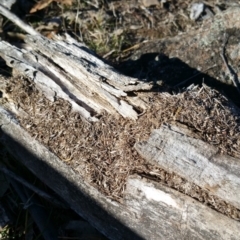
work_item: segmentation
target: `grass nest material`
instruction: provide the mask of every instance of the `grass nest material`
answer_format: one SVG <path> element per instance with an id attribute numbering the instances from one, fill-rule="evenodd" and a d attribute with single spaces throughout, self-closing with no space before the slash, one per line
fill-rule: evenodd
<path id="1" fill-rule="evenodd" d="M 218 92 L 204 85 L 200 87 L 195 86 L 190 89 L 174 95 L 166 92 L 146 92 L 138 94 L 151 107 L 135 122 L 121 117 L 113 116 L 103 113 L 97 123 L 90 123 L 83 120 L 79 114 L 71 111 L 71 105 L 64 100 L 58 98 L 53 102 L 49 101 L 36 88 L 30 80 L 23 78 L 10 78 L 6 90 L 9 98 L 27 114 L 19 120 L 21 125 L 36 139 L 46 146 L 75 171 L 81 174 L 86 180 L 97 188 L 108 197 L 114 200 L 121 201 L 123 196 L 127 177 L 131 174 L 136 173 L 163 183 L 208 205 L 226 215 L 236 219 L 240 219 L 240 211 L 195 185 L 176 175 L 165 172 L 164 170 L 150 164 L 140 157 L 134 148 L 136 142 L 148 139 L 152 130 L 159 128 L 161 124 L 176 121 L 186 125 L 202 140 L 217 147 L 221 153 L 240 158 L 240 113 L 233 103 Z"/>

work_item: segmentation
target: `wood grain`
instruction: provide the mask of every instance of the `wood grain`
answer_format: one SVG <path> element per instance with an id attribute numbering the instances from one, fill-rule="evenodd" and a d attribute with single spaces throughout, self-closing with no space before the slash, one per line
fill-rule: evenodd
<path id="1" fill-rule="evenodd" d="M 0 116 L 1 136 L 0 140 L 15 158 L 30 169 L 35 175 L 52 189 L 66 201 L 72 209 L 85 219 L 93 226 L 110 239 L 150 239 L 154 240 L 163 239 L 209 239 L 236 240 L 240 238 L 240 223 L 221 214 L 185 195 L 160 184 L 136 176 L 132 176 L 127 180 L 125 195 L 121 203 L 112 201 L 98 191 L 68 166 L 63 163 L 60 159 L 28 134 L 18 123 L 10 113 L 0 107 Z"/>
<path id="2" fill-rule="evenodd" d="M 173 125 L 163 125 L 161 128 L 153 131 L 148 141 L 139 142 L 135 146 L 136 150 L 147 160 L 159 166 L 167 171 L 176 173 L 190 182 L 192 182 L 229 203 L 239 209 L 240 207 L 240 160 L 231 157 L 218 154 L 218 149 L 202 141 L 191 136 L 191 132 Z"/>

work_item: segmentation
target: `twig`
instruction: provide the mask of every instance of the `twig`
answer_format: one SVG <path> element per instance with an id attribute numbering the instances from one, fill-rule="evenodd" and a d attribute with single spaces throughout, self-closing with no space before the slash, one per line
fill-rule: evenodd
<path id="1" fill-rule="evenodd" d="M 31 35 L 40 35 L 40 33 L 36 31 L 30 26 L 25 23 L 15 15 L 12 13 L 6 8 L 1 4 L 0 5 L 0 14 L 6 17 L 7 18 L 15 24 L 26 32 Z"/>
<path id="2" fill-rule="evenodd" d="M 12 178 L 23 185 L 28 188 L 34 192 L 38 195 L 55 204 L 63 208 L 66 208 L 66 206 L 62 203 L 48 194 L 36 187 L 32 185 L 22 178 L 18 176 L 14 173 L 8 169 L 4 167 L 0 167 L 0 171 Z"/>
<path id="3" fill-rule="evenodd" d="M 49 215 L 44 207 L 42 207 L 38 200 L 35 196 L 33 196 L 31 192 L 23 186 L 19 184 L 13 180 L 9 180 L 12 186 L 18 195 L 25 206 L 29 211 L 31 215 L 32 218 L 38 227 L 40 231 L 41 236 L 46 240 L 57 240 L 57 232 L 53 225 L 48 219 L 49 219 Z"/>
<path id="4" fill-rule="evenodd" d="M 178 87 L 186 83 L 193 78 L 194 78 L 199 75 L 205 73 L 209 70 L 217 66 L 216 64 L 208 68 L 201 72 L 199 72 L 185 80 L 175 85 L 174 87 Z"/>
<path id="5" fill-rule="evenodd" d="M 227 43 L 229 38 L 228 34 L 225 33 L 224 36 L 224 41 L 222 49 L 222 52 L 220 54 L 226 67 L 228 71 L 228 73 L 230 76 L 230 78 L 234 85 L 237 89 L 240 94 L 240 88 L 239 84 L 240 85 L 237 74 L 235 72 L 231 66 L 229 66 L 229 65 L 226 58 L 225 54 L 226 48 Z"/>

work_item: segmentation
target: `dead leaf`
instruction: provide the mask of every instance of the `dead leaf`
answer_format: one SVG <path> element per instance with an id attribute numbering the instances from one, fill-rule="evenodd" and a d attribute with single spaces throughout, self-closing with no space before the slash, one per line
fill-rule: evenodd
<path id="1" fill-rule="evenodd" d="M 54 1 L 57 2 L 67 5 L 72 5 L 72 0 L 41 0 L 37 3 L 36 3 L 30 11 L 30 13 L 33 13 L 47 7 L 50 3 Z"/>
<path id="2" fill-rule="evenodd" d="M 52 2 L 55 0 L 42 0 L 40 1 L 34 5 L 34 6 L 30 11 L 30 13 L 33 13 L 46 7 Z"/>
<path id="3" fill-rule="evenodd" d="M 57 2 L 62 2 L 62 4 L 69 5 L 71 6 L 72 5 L 72 1 L 74 0 L 62 0 Z"/>

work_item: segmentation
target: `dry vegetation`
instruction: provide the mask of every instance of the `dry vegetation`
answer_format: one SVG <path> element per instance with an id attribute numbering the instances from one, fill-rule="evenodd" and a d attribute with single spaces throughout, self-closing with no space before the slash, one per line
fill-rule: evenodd
<path id="1" fill-rule="evenodd" d="M 24 6 L 19 6 L 21 16 L 31 25 L 45 36 L 51 37 L 53 33 L 61 34 L 63 32 L 67 32 L 71 34 L 80 41 L 85 42 L 90 48 L 94 50 L 100 55 L 110 60 L 119 62 L 128 57 L 137 49 L 139 48 L 139 44 L 150 40 L 159 39 L 172 36 L 201 27 L 203 20 L 209 16 L 205 14 L 199 21 L 192 21 L 189 17 L 191 4 L 196 2 L 192 0 L 176 1 L 166 1 L 164 4 L 159 1 L 152 1 L 156 3 L 149 5 L 147 1 L 139 0 L 115 1 L 95 0 L 97 1 L 76 0 L 65 0 L 58 1 L 48 0 L 44 0 L 36 2 L 29 0 L 25 0 Z M 213 15 L 226 9 L 230 6 L 236 4 L 236 1 L 223 1 L 211 0 L 206 3 Z M 3 21 L 3 31 L 1 35 L 5 38 L 10 36 L 13 41 L 21 35 L 18 35 L 19 29 L 7 21 Z"/>

